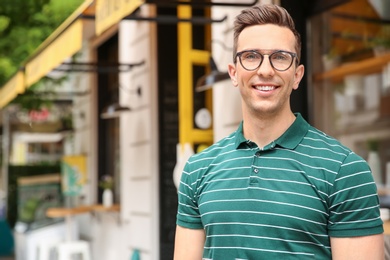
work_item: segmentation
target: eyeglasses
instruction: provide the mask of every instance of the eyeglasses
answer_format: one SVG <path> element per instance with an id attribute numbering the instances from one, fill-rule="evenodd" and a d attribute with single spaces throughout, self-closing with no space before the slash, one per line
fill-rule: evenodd
<path id="1" fill-rule="evenodd" d="M 268 55 L 269 60 L 271 65 L 275 70 L 280 71 L 285 71 L 289 69 L 293 63 L 294 59 L 298 56 L 296 54 L 291 52 L 279 50 L 274 52 L 270 54 L 262 54 L 256 50 L 246 50 L 236 53 L 236 60 L 239 56 L 240 63 L 245 70 L 252 71 L 258 69 L 261 65 L 264 59 L 264 55 Z"/>

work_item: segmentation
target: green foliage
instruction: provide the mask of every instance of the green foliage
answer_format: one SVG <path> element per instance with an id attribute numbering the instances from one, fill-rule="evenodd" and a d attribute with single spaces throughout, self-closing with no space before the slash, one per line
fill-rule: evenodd
<path id="1" fill-rule="evenodd" d="M 386 25 L 381 25 L 380 29 L 379 30 L 374 36 L 367 39 L 366 38 L 366 43 L 367 47 L 372 48 L 381 47 L 385 49 L 389 49 L 390 47 L 390 25 Z"/>
<path id="2" fill-rule="evenodd" d="M 378 140 L 374 139 L 371 139 L 367 141 L 368 149 L 371 151 L 378 151 L 379 145 L 379 144 Z"/>
<path id="3" fill-rule="evenodd" d="M 43 98 L 39 95 L 36 94 L 33 89 L 29 88 L 31 89 L 27 89 L 23 95 L 19 95 L 11 102 L 14 103 L 19 104 L 22 110 L 30 111 L 33 110 L 39 111 L 40 110 L 44 107 L 49 108 L 49 110 L 52 105 L 52 101 L 48 99 Z"/>
<path id="4" fill-rule="evenodd" d="M 0 54 L 0 82 L 5 82 L 16 69 L 16 67 L 14 63 L 7 57 L 2 57 Z"/>
<path id="5" fill-rule="evenodd" d="M 0 36 L 2 40 L 0 42 L 0 86 L 4 85 L 23 63 L 46 38 L 84 1 L 82 0 L 1 0 L 0 11 Z"/>
<path id="6" fill-rule="evenodd" d="M 372 47 L 376 47 L 379 46 L 386 48 L 390 48 L 390 25 L 383 25 L 378 33 L 369 41 L 369 45 Z"/>
<path id="7" fill-rule="evenodd" d="M 99 182 L 99 187 L 101 187 L 103 189 L 113 189 L 114 183 L 113 177 L 109 175 L 105 175 L 101 178 L 103 179 Z"/>
<path id="8" fill-rule="evenodd" d="M 10 23 L 10 18 L 5 16 L 0 16 L 0 33 L 1 33 L 7 29 Z"/>

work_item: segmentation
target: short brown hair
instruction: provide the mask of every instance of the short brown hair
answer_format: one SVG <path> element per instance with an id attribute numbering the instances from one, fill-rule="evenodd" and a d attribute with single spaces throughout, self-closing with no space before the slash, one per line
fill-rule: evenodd
<path id="1" fill-rule="evenodd" d="M 301 38 L 299 32 L 295 28 L 295 24 L 292 18 L 286 9 L 277 5 L 267 4 L 259 4 L 242 10 L 240 14 L 236 16 L 234 23 L 234 38 L 233 59 L 235 63 L 238 42 L 238 38 L 240 34 L 246 27 L 254 25 L 272 24 L 288 28 L 292 31 L 295 37 L 296 41 L 295 45 L 298 63 L 300 59 L 301 53 Z"/>

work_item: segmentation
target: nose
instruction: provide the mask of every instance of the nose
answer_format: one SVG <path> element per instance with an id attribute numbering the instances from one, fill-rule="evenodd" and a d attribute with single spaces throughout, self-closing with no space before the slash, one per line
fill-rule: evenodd
<path id="1" fill-rule="evenodd" d="M 274 75 L 275 71 L 271 64 L 269 57 L 269 55 L 264 55 L 263 58 L 263 60 L 260 65 L 258 69 L 257 70 L 257 74 L 262 76 L 265 77 L 270 77 Z"/>

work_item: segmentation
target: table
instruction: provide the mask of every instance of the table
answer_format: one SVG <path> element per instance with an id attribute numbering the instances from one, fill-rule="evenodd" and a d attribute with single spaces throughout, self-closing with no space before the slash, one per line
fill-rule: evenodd
<path id="1" fill-rule="evenodd" d="M 75 234 L 72 234 L 72 231 L 76 228 L 77 231 L 77 229 L 74 223 L 74 219 L 73 216 L 81 214 L 97 212 L 102 212 L 117 211 L 121 210 L 119 205 L 114 205 L 108 208 L 100 204 L 95 204 L 97 205 L 85 205 L 74 207 L 48 208 L 46 212 L 46 215 L 51 218 L 65 218 L 66 225 L 67 229 L 66 239 L 69 241 L 73 240 Z"/>
<path id="2" fill-rule="evenodd" d="M 48 208 L 46 212 L 47 217 L 54 218 L 65 218 L 66 228 L 66 241 L 70 241 L 74 240 L 75 234 L 73 234 L 73 230 L 77 229 L 74 223 L 74 219 L 73 216 L 80 214 L 91 212 L 92 208 L 91 206 L 77 206 L 79 207 L 65 208 L 67 207 L 59 208 Z"/>

